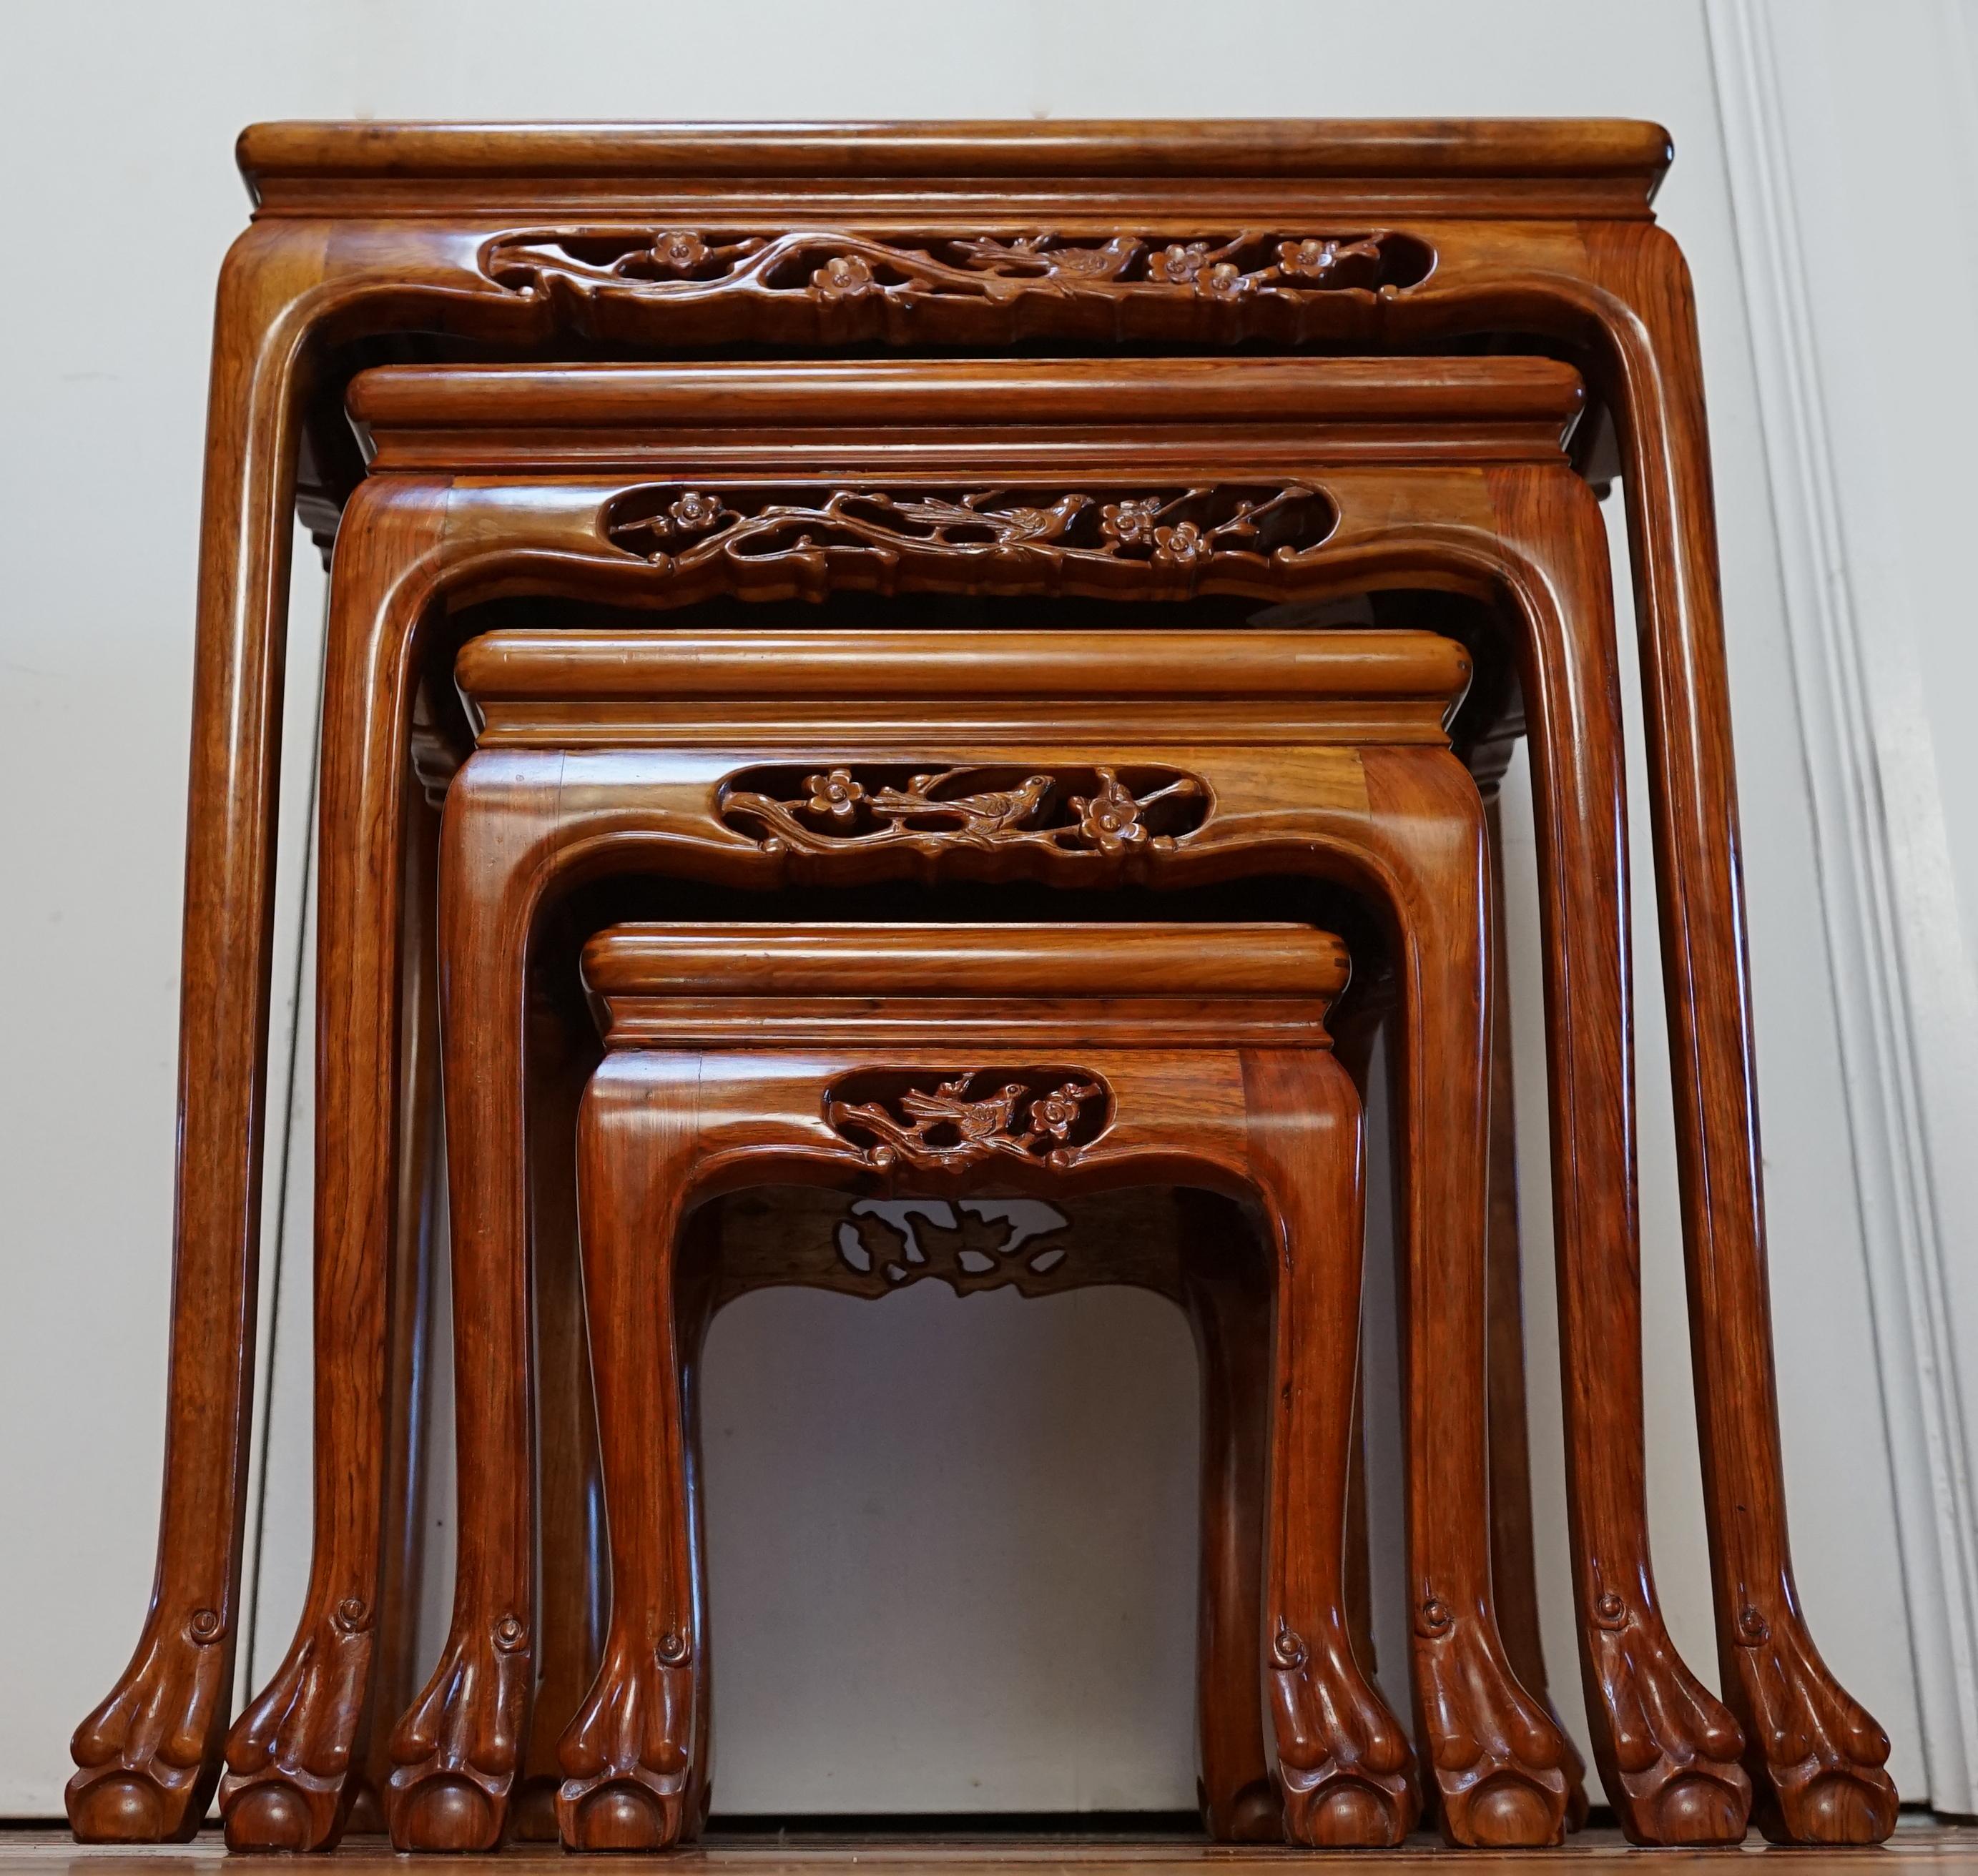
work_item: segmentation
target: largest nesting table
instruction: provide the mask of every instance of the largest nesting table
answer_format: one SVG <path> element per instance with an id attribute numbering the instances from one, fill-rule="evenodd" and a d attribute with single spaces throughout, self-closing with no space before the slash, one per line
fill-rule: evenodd
<path id="1" fill-rule="evenodd" d="M 183 972 L 174 1317 L 159 1567 L 146 1626 L 125 1675 L 78 1732 L 68 1811 L 83 1838 L 184 1838 L 197 1828 L 217 1775 L 237 1633 L 256 1274 L 280 716 L 292 507 L 311 481 L 338 492 L 337 425 L 318 424 L 371 339 L 393 332 L 533 357 L 690 350 L 742 342 L 803 348 L 1100 347 L 1428 351 L 1487 335 L 1572 358 L 1594 384 L 1617 441 L 1632 543 L 1699 1419 L 1724 1691 L 1744 1727 L 1761 1823 L 1800 1841 L 1873 1841 L 1895 1821 L 1880 1734 L 1824 1667 L 1799 1613 L 1788 1551 L 1768 1299 L 1735 786 L 1702 380 L 1687 269 L 1649 206 L 1670 154 L 1666 132 L 1635 122 L 1557 121 L 726 127 L 265 125 L 244 134 L 239 154 L 257 210 L 223 267 L 216 318 L 201 552 Z"/>

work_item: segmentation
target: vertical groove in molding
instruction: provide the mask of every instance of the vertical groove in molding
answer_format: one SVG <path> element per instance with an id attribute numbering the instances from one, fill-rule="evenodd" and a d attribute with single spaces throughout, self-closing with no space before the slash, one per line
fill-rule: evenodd
<path id="1" fill-rule="evenodd" d="M 1913 1008 L 1897 913 L 1901 901 L 1888 827 L 1819 365 L 1768 0 L 1705 0 L 1779 547 L 1789 646 L 1812 808 L 1823 918 L 1833 960 L 1847 1113 L 1861 1194 L 1861 1225 L 1887 1431 L 1931 1804 L 1944 1811 L 1978 1812 L 1978 1504 L 1960 1402 L 1957 1352 L 1951 1338 L 1943 1241 L 1928 1154 Z"/>

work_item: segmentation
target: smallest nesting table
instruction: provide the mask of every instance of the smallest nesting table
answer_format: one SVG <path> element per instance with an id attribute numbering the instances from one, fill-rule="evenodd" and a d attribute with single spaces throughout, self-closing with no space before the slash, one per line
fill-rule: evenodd
<path id="1" fill-rule="evenodd" d="M 1212 1189 L 1258 1209 L 1277 1286 L 1262 1650 L 1289 1838 L 1315 1846 L 1392 1845 L 1414 1821 L 1406 1739 L 1353 1660 L 1343 1597 L 1346 1468 L 1358 1343 L 1361 1195 L 1360 1103 L 1323 1025 L 1348 971 L 1340 942 L 1303 925 L 628 925 L 594 938 L 584 959 L 607 1047 L 580 1108 L 578 1154 L 584 1270 L 609 1519 L 613 1602 L 600 1671 L 563 1738 L 559 1824 L 565 1845 L 585 1850 L 659 1848 L 682 1831 L 696 1749 L 694 1666 L 705 1623 L 694 1592 L 674 1260 L 688 1210 L 719 1193 L 770 1183 L 933 1194 L 996 1191 L 1053 1197 L 1139 1185 Z"/>

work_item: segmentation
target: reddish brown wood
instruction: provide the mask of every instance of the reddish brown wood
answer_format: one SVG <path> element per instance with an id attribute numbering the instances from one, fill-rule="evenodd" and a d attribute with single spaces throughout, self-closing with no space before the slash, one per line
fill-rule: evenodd
<path id="1" fill-rule="evenodd" d="M 515 1835 L 526 1841 L 555 1840 L 556 1742 L 590 1686 L 600 1660 L 608 1582 L 604 1566 L 600 1462 L 576 1230 L 576 1118 L 584 1088 L 599 1057 L 588 1015 L 539 974 L 530 987 L 526 1057 L 529 1108 L 529 1231 L 538 1379 L 535 1399 L 540 1567 L 539 1628 L 541 1669 L 516 1807 Z M 388 1713 L 393 1722 L 419 1690 L 413 1686 Z"/>
<path id="2" fill-rule="evenodd" d="M 1602 1723 L 1622 1751 L 1610 1783 L 1629 1829 L 1646 1838 L 1736 1834 L 1744 1812 L 1735 1729 L 1669 1650 L 1649 1590 L 1639 1445 L 1639 1306 L 1634 1289 L 1631 1121 L 1625 1101 L 1596 1106 L 1574 1090 L 1627 1083 L 1616 707 L 1599 519 L 1557 448 L 1575 391 L 1556 367 L 1513 359 L 1421 366 L 1149 365 L 1115 372 L 1140 430 L 1106 429 L 1074 398 L 1068 434 L 1037 428 L 1048 402 L 1034 392 L 1027 430 L 898 426 L 886 433 L 894 490 L 916 463 L 931 477 L 1054 474 L 1099 482 L 1127 459 L 1139 484 L 1171 465 L 1184 487 L 1245 487 L 1275 464 L 1275 488 L 1315 487 L 1292 512 L 1302 527 L 1328 530 L 1315 547 L 1179 556 L 1148 567 L 1148 591 L 1177 597 L 1192 586 L 1288 599 L 1424 583 L 1484 596 L 1506 609 L 1538 732 L 1567 754 L 1534 761 L 1546 894 L 1556 1168 L 1580 1168 L 1557 1205 L 1569 1395 L 1582 1402 L 1572 1476 L 1587 1671 Z M 441 604 L 535 590 L 660 606 L 719 588 L 723 557 L 697 552 L 689 576 L 664 549 L 631 554 L 607 537 L 614 517 L 669 511 L 675 522 L 721 524 L 706 489 L 761 487 L 745 474 L 750 452 L 786 477 L 843 448 L 834 438 L 719 428 L 721 471 L 697 490 L 577 474 L 586 456 L 614 463 L 654 444 L 647 417 L 664 374 L 580 372 L 574 393 L 598 428 L 557 424 L 538 437 L 561 467 L 552 480 L 450 482 L 393 471 L 392 433 L 377 426 L 382 474 L 361 490 L 345 523 L 372 537 L 343 557 L 332 623 L 332 736 L 362 749 L 324 802 L 350 846 L 390 841 L 393 822 L 365 801 L 398 775 L 392 756 L 422 634 Z M 1121 591 L 1120 546 L 1058 548 L 1051 539 L 987 555 L 958 540 L 892 542 L 880 559 L 865 524 L 840 551 L 798 554 L 782 590 L 875 577 L 938 590 L 1079 583 L 1091 558 L 1096 590 Z M 390 981 L 395 925 L 382 902 L 395 876 L 381 850 L 353 874 L 371 894 L 343 933 L 366 960 L 355 977 L 327 950 L 322 968 L 326 1030 L 353 1032 L 336 1072 L 360 1069 L 382 1023 L 372 987 L 345 1012 L 353 988 Z M 382 1164 L 392 1087 L 359 1100 L 340 1086 L 319 1092 L 320 1109 L 363 1136 L 344 1144 L 359 1168 Z M 743 672 L 769 724 L 804 720 L 812 705 L 775 699 L 783 649 L 704 670 L 692 684 L 719 687 Z M 319 1454 L 319 1515 L 366 1485 L 346 1432 L 326 1426 Z M 515 374 L 448 375 L 442 389 L 456 410 L 462 382 L 482 387 L 488 422 L 519 455 L 530 434 L 503 398 Z M 1267 391 L 1298 425 L 1259 459 L 1247 425 L 1219 427 L 1223 395 L 1240 409 Z M 1083 656 L 1073 636 L 1030 650 L 1018 690 L 1061 692 Z M 318 1339 L 319 1358 L 365 1367 L 372 1332 L 368 1303 Z M 1178 700 L 1201 689 L 1202 661 L 1136 675 L 1135 685 Z M 1082 373 L 1036 365 L 988 368 L 997 384 L 1075 382 Z M 359 1234 L 323 1257 L 326 1270 L 359 1270 L 381 1253 Z M 938 413 L 935 381 L 901 385 L 896 367 L 888 390 Z M 1479 428 L 1455 424 L 1445 386 L 1468 385 Z M 1616 1618 L 1599 1600 L 1617 1572 L 1639 1590 Z M 1217 721 L 1212 708 L 1169 703 L 1196 736 Z M 566 740 L 567 725 L 545 718 L 528 736 L 546 747 Z M 690 434 L 664 441 L 670 467 L 692 461 Z M 533 378 L 523 375 L 519 411 L 544 415 Z M 1434 421 L 1409 422 L 1427 381 Z M 1226 668 L 1247 634 L 1219 646 L 1212 662 Z M 758 368 L 732 368 L 736 388 L 762 381 Z M 723 400 L 710 394 L 696 408 L 720 424 Z M 585 682 L 610 690 L 608 659 Z M 998 527 L 1027 527 L 1005 501 Z M 759 563 L 737 575 L 764 591 Z M 925 668 L 943 677 L 936 636 Z"/>
<path id="3" fill-rule="evenodd" d="M 526 1367 L 528 1346 L 507 1272 L 518 1260 L 520 1108 L 508 1009 L 541 905 L 568 879 L 638 867 L 737 883 L 820 884 L 898 876 L 1179 884 L 1282 869 L 1333 874 L 1373 895 L 1394 924 L 1411 1050 L 1401 1105 L 1411 1132 L 1451 1146 L 1416 1157 L 1407 1207 L 1410 1281 L 1421 1296 L 1411 1495 L 1440 1514 L 1413 1523 L 1414 1568 L 1434 1607 L 1414 1664 L 1426 1736 L 1437 1740 L 1447 1828 L 1460 1841 L 1540 1841 L 1557 1832 L 1565 1802 L 1551 1724 L 1518 1693 L 1498 1653 L 1489 1610 L 1481 1428 L 1484 860 L 1480 805 L 1440 730 L 1468 665 L 1447 642 L 1388 636 L 1120 634 L 1073 640 L 1027 633 L 764 635 L 505 634 L 476 642 L 461 663 L 463 687 L 483 721 L 483 750 L 457 778 L 450 800 L 442 920 L 450 969 L 445 1028 L 461 1069 L 449 1082 L 457 1295 L 487 1304 L 471 1329 L 481 1371 Z M 521 1719 L 477 1710 L 499 1686 L 474 1652 L 495 1608 L 526 1605 L 525 1553 L 491 1534 L 527 1525 L 525 1480 L 511 1461 L 477 1550 L 509 1560 L 493 1598 L 461 1607 L 453 1646 L 412 1722 L 422 1740 L 511 1736 Z M 408 1845 L 465 1849 L 492 1841 L 507 1791 L 501 1769 L 445 1745 L 394 1781 L 394 1828 Z M 459 1375 L 463 1479 L 495 1475 L 495 1448 L 520 1448 L 483 1374 Z M 904 790 L 921 831 L 895 838 L 885 776 L 915 768 L 1010 778 L 1000 793 Z M 1173 836 L 1136 795 L 1153 804 L 1195 798 L 1206 818 Z M 1115 794 L 1110 828 L 1073 794 L 1097 778 Z M 784 808 L 752 778 L 812 774 Z M 478 1795 L 473 1832 L 455 1834 L 451 1808 L 468 1784 Z M 1166 694 L 1212 682 L 1219 695 L 1177 713 Z M 944 834 L 929 801 L 961 798 Z M 918 992 L 893 963 L 888 979 L 903 1000 Z M 1106 986 L 1122 995 L 1134 985 L 1109 959 Z M 430 1820 L 428 1792 L 443 1792 L 449 1815 Z M 1065 778 L 1047 797 L 1020 777 Z M 479 1513 L 462 1491 L 463 1532 Z"/>
<path id="4" fill-rule="evenodd" d="M 1199 1804 L 1206 1830 L 1219 1842 L 1282 1841 L 1285 1807 L 1260 1751 L 1256 1659 L 1263 1630 L 1265 1505 L 1271 1416 L 1269 1404 L 1272 1290 L 1268 1267 L 1235 1243 L 1227 1208 L 1194 1191 L 1177 1194 L 1187 1238 L 1178 1260 L 1179 1290 L 1199 1351 L 1202 1401 L 1196 1722 Z M 1352 1623 L 1349 1584 L 1341 1580 L 1353 1656 L 1371 1677 L 1373 1663 Z M 1349 1530 L 1345 1566 L 1350 1572 L 1354 1554 Z"/>
<path id="5" fill-rule="evenodd" d="M 1507 1652 L 1522 1685 L 1551 1707 L 1541 1632 L 1532 1514 L 1530 1446 L 1526 1401 L 1521 1250 L 1514 1115 L 1515 1088 L 1507 966 L 1501 963 L 1492 979 L 1491 1125 L 1489 1161 L 1490 1205 L 1487 1234 L 1487 1420 L 1490 1459 L 1492 1582 Z M 1500 961 L 1507 951 L 1500 803 L 1493 785 L 1484 796 L 1490 862 L 1495 889 L 1493 943 Z M 1583 1768 L 1568 1738 L 1569 1830 L 1582 1827 L 1588 1810 Z"/>
<path id="6" fill-rule="evenodd" d="M 1347 974 L 1338 942 L 1299 926 L 626 927 L 593 942 L 586 975 L 610 1010 L 609 1055 L 587 1094 L 580 1128 L 584 1253 L 612 1528 L 614 1601 L 604 1669 L 565 1741 L 559 1819 L 573 1848 L 659 1848 L 681 1835 L 694 1752 L 693 1662 L 704 1632 L 693 1594 L 672 1251 L 685 1210 L 708 1194 L 769 1180 L 941 1191 L 981 1188 L 1049 1194 L 1177 1180 L 1255 1198 L 1268 1220 L 1278 1301 L 1267 1582 L 1266 1660 L 1288 1828 L 1297 1841 L 1335 1845 L 1398 1843 L 1412 1818 L 1403 1735 L 1352 1663 L 1341 1604 L 1345 1456 L 1359 1310 L 1358 1106 L 1348 1082 L 1325 1056 L 1322 1012 Z M 1094 963 L 1117 967 L 1123 994 L 1063 994 Z M 1206 1018 L 1225 1039 L 1177 1046 L 1174 1035 Z M 989 1054 L 988 1067 L 961 1067 L 955 1050 Z"/>
<path id="7" fill-rule="evenodd" d="M 435 1204 L 442 1201 L 438 1041 L 434 944 L 438 816 L 425 798 L 415 793 L 408 798 L 404 968 L 401 988 L 402 1091 L 399 1190 L 390 1278 L 382 1548 L 379 1594 L 379 1640 L 375 1679 L 363 1753 L 364 1778 L 350 1820 L 352 1831 L 383 1831 L 382 1796 L 392 1768 L 388 1751 L 389 1716 L 401 1710 L 416 1690 L 419 1667 L 418 1622 L 427 1524 L 425 1454 L 429 1390 Z"/>
<path id="8" fill-rule="evenodd" d="M 1523 334 L 1584 360 L 1616 418 L 1629 516 L 1651 737 L 1649 755 L 1703 1447 L 1725 1681 L 1751 1735 L 1768 1830 L 1795 1841 L 1871 1841 L 1894 1826 L 1880 1731 L 1826 1674 L 1797 1611 L 1787 1551 L 1768 1323 L 1730 732 L 1701 380 L 1687 271 L 1647 206 L 1669 152 L 1654 125 L 1528 124 L 915 126 L 717 129 L 263 125 L 241 140 L 258 218 L 230 253 L 220 281 L 210 399 L 187 863 L 172 1376 L 158 1581 L 131 1666 L 76 1735 L 69 1815 L 81 1837 L 141 1839 L 189 1834 L 210 1792 L 231 1664 L 252 1349 L 283 620 L 301 415 L 336 345 L 369 332 L 415 329 L 543 350 L 635 334 L 642 348 L 752 335 L 782 345 L 1103 341 L 1417 348 L 1478 333 Z M 761 253 L 723 253 L 756 239 L 781 243 L 790 274 L 765 276 Z M 1070 247 L 1098 252 L 1098 263 L 1047 259 Z M 1055 230 L 1030 259 L 1010 249 Z"/>

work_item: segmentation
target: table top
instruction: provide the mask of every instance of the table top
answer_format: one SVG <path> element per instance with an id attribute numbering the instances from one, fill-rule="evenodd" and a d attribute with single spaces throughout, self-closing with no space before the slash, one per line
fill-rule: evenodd
<path id="1" fill-rule="evenodd" d="M 290 213 L 414 213 L 531 202 L 636 198 L 640 190 L 775 186 L 794 198 L 832 190 L 872 193 L 885 179 L 908 179 L 938 192 L 1004 180 L 1017 197 L 1040 185 L 1073 183 L 1088 195 L 1121 183 L 1330 185 L 1340 198 L 1443 203 L 1450 213 L 1643 214 L 1673 155 L 1669 134 L 1661 125 L 1629 119 L 1521 119 L 932 121 L 763 124 L 551 124 L 273 122 L 250 125 L 237 140 L 237 160 L 257 206 Z"/>

